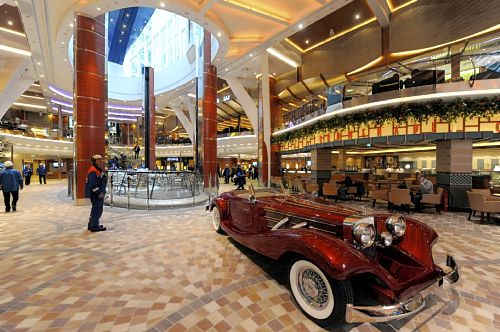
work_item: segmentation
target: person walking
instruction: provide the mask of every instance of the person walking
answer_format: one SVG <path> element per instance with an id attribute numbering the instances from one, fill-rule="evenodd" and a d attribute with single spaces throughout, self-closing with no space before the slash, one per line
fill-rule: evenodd
<path id="1" fill-rule="evenodd" d="M 140 152 L 140 148 L 138 144 L 134 144 L 136 145 L 134 146 L 132 151 L 134 152 L 134 159 L 135 159 L 139 158 Z"/>
<path id="2" fill-rule="evenodd" d="M 23 171 L 25 179 L 25 184 L 26 186 L 30 185 L 30 180 L 33 173 L 33 172 L 29 165 L 27 164 L 24 169 Z"/>
<path id="3" fill-rule="evenodd" d="M 238 165 L 236 173 L 237 178 L 236 179 L 236 184 L 238 185 L 236 189 L 239 190 L 244 190 L 244 184 L 246 183 L 245 176 L 246 178 L 246 174 L 245 172 L 240 165 Z"/>
<path id="4" fill-rule="evenodd" d="M 11 211 L 11 206 L 13 211 L 17 211 L 17 204 L 19 196 L 19 189 L 23 190 L 23 181 L 20 172 L 14 169 L 12 161 L 8 161 L 4 163 L 5 169 L 0 175 L 0 186 L 2 190 L 4 198 L 5 210 L 6 214 Z M 12 195 L 12 206 L 10 199 Z"/>
<path id="5" fill-rule="evenodd" d="M 39 177 L 39 183 L 42 184 L 42 180 L 43 180 L 43 184 L 46 184 L 46 178 L 47 170 L 45 165 L 42 161 L 38 166 L 37 171 L 36 171 Z"/>
<path id="6" fill-rule="evenodd" d="M 229 180 L 231 175 L 231 171 L 228 164 L 226 164 L 224 169 L 223 172 L 224 182 L 225 184 L 229 184 Z"/>
<path id="7" fill-rule="evenodd" d="M 85 189 L 85 197 L 90 198 L 92 206 L 88 226 L 88 230 L 95 232 L 106 231 L 106 227 L 99 225 L 99 220 L 102 215 L 103 211 L 105 192 L 106 194 L 107 177 L 103 170 L 104 160 L 101 155 L 96 154 L 91 159 L 92 164 L 89 168 L 87 174 L 87 179 Z"/>

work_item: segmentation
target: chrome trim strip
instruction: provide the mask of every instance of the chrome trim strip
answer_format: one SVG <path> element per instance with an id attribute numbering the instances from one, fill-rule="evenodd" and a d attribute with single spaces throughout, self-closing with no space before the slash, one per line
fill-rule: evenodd
<path id="1" fill-rule="evenodd" d="M 425 301 L 421 294 L 418 294 L 407 301 L 394 304 L 395 305 L 383 306 L 355 306 L 352 304 L 347 304 L 346 309 L 346 316 L 345 318 L 347 323 L 362 323 L 366 322 L 373 323 L 387 322 L 393 320 L 405 318 L 422 310 L 425 306 Z"/>

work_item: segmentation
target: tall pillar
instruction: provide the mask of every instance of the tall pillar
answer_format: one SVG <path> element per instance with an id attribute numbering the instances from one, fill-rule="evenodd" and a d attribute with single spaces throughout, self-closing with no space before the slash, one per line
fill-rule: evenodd
<path id="1" fill-rule="evenodd" d="M 451 81 L 455 82 L 458 81 L 462 80 L 460 72 L 461 62 L 461 58 L 460 54 L 457 54 L 451 57 Z"/>
<path id="2" fill-rule="evenodd" d="M 436 152 L 437 186 L 442 187 L 449 192 L 449 204 L 450 208 L 464 208 L 468 206 L 468 200 L 466 196 L 466 191 L 472 188 L 472 140 L 447 140 L 438 142 Z"/>
<path id="3" fill-rule="evenodd" d="M 119 123 L 120 135 L 120 144 L 127 145 L 128 145 L 129 126 L 129 124 L 127 123 Z"/>
<path id="4" fill-rule="evenodd" d="M 63 121 L 62 108 L 60 104 L 58 107 L 58 136 L 59 138 L 63 137 Z"/>
<path id="5" fill-rule="evenodd" d="M 319 185 L 320 189 L 320 194 L 322 194 L 322 184 L 331 180 L 331 164 L 332 160 L 331 153 L 331 149 L 325 148 L 321 149 L 315 149 L 311 151 L 311 181 Z"/>
<path id="6" fill-rule="evenodd" d="M 211 35 L 209 31 L 205 30 L 204 33 L 204 86 L 203 109 L 203 167 L 204 187 L 216 187 L 218 179 L 217 174 L 217 109 L 216 105 L 217 93 L 217 72 L 216 67 L 211 64 Z"/>
<path id="7" fill-rule="evenodd" d="M 90 159 L 95 153 L 105 156 L 105 114 L 107 98 L 105 79 L 105 32 L 104 15 L 92 18 L 78 14 L 75 15 L 74 50 L 74 116 L 75 122 L 74 131 L 74 157 L 75 201 L 76 205 L 85 204 L 84 192 L 87 170 L 91 164 Z"/>
<path id="8" fill-rule="evenodd" d="M 337 170 L 345 170 L 346 166 L 346 160 L 347 156 L 346 154 L 346 150 L 341 149 L 340 151 L 339 149 L 338 160 L 336 167 Z"/>
<path id="9" fill-rule="evenodd" d="M 277 91 L 276 86 L 276 79 L 273 77 L 269 77 L 270 97 L 270 105 L 271 127 L 274 131 L 275 128 L 280 128 L 282 124 L 282 119 L 281 108 Z M 270 176 L 281 176 L 281 163 L 280 148 L 279 144 L 272 144 L 270 154 Z"/>
<path id="10" fill-rule="evenodd" d="M 258 170 L 259 186 L 270 186 L 270 163 L 271 155 L 270 157 L 271 147 L 271 106 L 270 93 L 269 70 L 269 64 L 267 53 L 260 56 L 261 68 L 261 77 L 259 80 L 259 94 L 258 117 L 258 164 L 259 172 Z"/>
<path id="11" fill-rule="evenodd" d="M 156 156 L 155 152 L 156 138 L 155 106 L 154 85 L 154 69 L 151 67 L 144 67 L 144 94 L 143 98 L 145 115 L 144 126 L 144 137 L 145 163 L 145 167 L 151 170 L 156 169 Z"/>

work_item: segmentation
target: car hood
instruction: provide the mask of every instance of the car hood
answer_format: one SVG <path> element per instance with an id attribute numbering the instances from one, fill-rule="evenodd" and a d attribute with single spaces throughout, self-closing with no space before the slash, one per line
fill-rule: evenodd
<path id="1" fill-rule="evenodd" d="M 342 221 L 346 218 L 362 218 L 362 213 L 359 211 L 354 209 L 331 203 L 323 199 L 315 198 L 311 195 L 307 194 L 299 194 L 297 195 L 282 195 L 265 197 L 259 198 L 259 201 L 267 205 L 274 210 L 293 212 L 303 216 L 311 217 L 314 219 L 318 219 L 329 220 L 337 222 Z"/>

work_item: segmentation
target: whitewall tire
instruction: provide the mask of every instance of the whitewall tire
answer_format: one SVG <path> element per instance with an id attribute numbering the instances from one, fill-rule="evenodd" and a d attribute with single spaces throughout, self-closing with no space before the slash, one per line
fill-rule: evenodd
<path id="1" fill-rule="evenodd" d="M 345 312 L 347 303 L 352 303 L 353 297 L 352 288 L 349 281 L 335 281 L 327 277 L 319 267 L 310 261 L 303 259 L 299 259 L 291 263 L 289 270 L 289 283 L 291 291 L 295 301 L 303 312 L 311 319 L 322 326 L 342 325 L 345 321 Z"/>
<path id="2" fill-rule="evenodd" d="M 220 234 L 224 234 L 224 232 L 221 227 L 221 222 L 220 213 L 217 207 L 215 205 L 212 210 L 211 212 L 212 216 L 212 224 L 215 231 Z"/>

